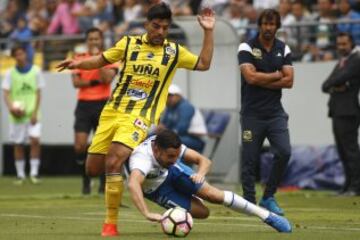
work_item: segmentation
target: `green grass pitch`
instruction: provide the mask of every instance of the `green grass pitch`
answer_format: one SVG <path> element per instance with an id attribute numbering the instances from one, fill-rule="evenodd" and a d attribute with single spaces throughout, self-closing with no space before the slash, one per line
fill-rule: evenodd
<path id="1" fill-rule="evenodd" d="M 0 179 L 0 239 L 22 240 L 43 239 L 49 240 L 80 239 L 88 240 L 95 239 L 101 239 L 100 232 L 104 214 L 104 198 L 95 193 L 88 197 L 83 197 L 79 194 L 80 186 L 80 178 L 70 177 L 60 177 L 44 178 L 41 185 L 32 185 L 28 182 L 22 186 L 16 186 L 12 184 L 13 178 L 4 177 Z M 330 192 L 308 191 L 299 191 L 289 193 L 279 192 L 277 196 L 280 204 L 286 210 L 286 215 L 293 224 L 293 234 L 281 234 L 262 223 L 256 218 L 233 212 L 221 206 L 209 205 L 211 212 L 211 217 L 206 220 L 195 220 L 193 230 L 186 239 L 223 240 L 279 240 L 283 239 L 294 240 L 360 240 L 360 197 L 336 197 Z M 128 192 L 125 192 L 124 203 L 127 207 L 120 208 L 120 217 L 119 221 L 120 239 L 146 240 L 151 239 L 170 239 L 161 232 L 159 224 L 151 223 L 144 219 L 131 203 Z M 165 211 L 154 204 L 149 203 L 150 208 L 160 213 Z M 240 192 L 240 186 L 228 185 L 228 189 Z"/>

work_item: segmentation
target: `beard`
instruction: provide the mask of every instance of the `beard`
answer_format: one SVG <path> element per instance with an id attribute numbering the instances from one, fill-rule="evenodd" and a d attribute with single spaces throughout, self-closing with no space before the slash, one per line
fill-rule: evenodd
<path id="1" fill-rule="evenodd" d="M 351 50 L 350 51 L 346 50 L 338 50 L 339 56 L 340 54 L 343 58 L 344 57 L 350 54 Z"/>
<path id="2" fill-rule="evenodd" d="M 264 39 L 270 41 L 268 40 L 272 40 L 274 37 L 276 35 L 271 32 L 267 31 L 268 32 L 264 32 L 263 35 Z"/>

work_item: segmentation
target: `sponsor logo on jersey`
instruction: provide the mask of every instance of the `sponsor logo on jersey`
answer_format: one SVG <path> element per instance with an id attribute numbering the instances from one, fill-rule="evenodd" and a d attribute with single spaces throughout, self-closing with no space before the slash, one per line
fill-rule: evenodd
<path id="1" fill-rule="evenodd" d="M 146 131 L 147 131 L 148 127 L 144 122 L 145 121 L 141 121 L 143 120 L 137 118 L 134 122 L 134 125 Z"/>
<path id="2" fill-rule="evenodd" d="M 252 142 L 253 140 L 252 131 L 250 130 L 244 130 L 242 136 L 244 142 Z"/>
<path id="3" fill-rule="evenodd" d="M 262 54 L 261 50 L 257 48 L 253 48 L 252 50 L 252 54 L 255 58 L 260 59 L 262 59 Z"/>
<path id="4" fill-rule="evenodd" d="M 166 170 L 161 169 L 157 168 L 158 169 L 154 169 L 150 171 L 146 177 L 148 179 L 153 179 L 163 175 L 166 173 Z"/>
<path id="5" fill-rule="evenodd" d="M 165 49 L 166 54 L 174 56 L 176 54 L 176 50 L 170 46 L 167 46 Z"/>
<path id="6" fill-rule="evenodd" d="M 154 56 L 154 53 L 150 52 L 147 54 L 147 58 L 150 59 L 154 58 L 155 54 Z"/>
<path id="7" fill-rule="evenodd" d="M 134 133 L 133 131 L 132 138 L 135 142 L 137 142 L 139 141 L 139 134 L 136 130 Z"/>
<path id="8" fill-rule="evenodd" d="M 160 74 L 160 69 L 157 67 L 155 67 L 150 64 L 142 65 L 138 65 L 134 64 L 133 66 L 133 70 L 135 73 L 144 75 L 159 76 Z"/>
<path id="9" fill-rule="evenodd" d="M 138 89 L 128 89 L 127 91 L 127 95 L 131 98 L 130 99 L 135 101 L 142 100 L 146 98 L 147 98 L 148 94 L 142 90 Z"/>
<path id="10" fill-rule="evenodd" d="M 153 85 L 153 81 L 150 79 L 145 80 L 143 79 L 137 79 L 135 80 L 134 80 L 130 83 L 134 86 L 142 88 L 148 88 L 148 89 L 152 87 Z"/>

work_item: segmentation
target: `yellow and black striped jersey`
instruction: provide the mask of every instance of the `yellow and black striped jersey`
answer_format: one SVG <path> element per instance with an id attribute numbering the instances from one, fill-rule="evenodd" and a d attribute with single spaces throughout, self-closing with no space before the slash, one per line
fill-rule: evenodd
<path id="1" fill-rule="evenodd" d="M 107 62 L 113 63 L 121 60 L 123 62 L 119 80 L 106 107 L 115 109 L 120 112 L 141 116 L 149 120 L 153 123 L 157 124 L 161 113 L 165 107 L 169 87 L 177 68 L 195 69 L 198 61 L 199 57 L 195 55 L 180 45 L 176 43 L 165 40 L 163 45 L 157 46 L 152 45 L 148 42 L 146 34 L 139 36 L 124 36 L 114 47 L 103 52 L 103 56 Z"/>

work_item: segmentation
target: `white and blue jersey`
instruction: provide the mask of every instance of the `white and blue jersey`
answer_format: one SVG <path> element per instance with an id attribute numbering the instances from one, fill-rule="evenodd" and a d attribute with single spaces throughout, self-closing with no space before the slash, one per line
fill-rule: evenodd
<path id="1" fill-rule="evenodd" d="M 172 166 L 168 169 L 162 167 L 155 158 L 152 150 L 151 143 L 155 138 L 157 136 L 152 136 L 135 148 L 128 161 L 125 165 L 125 172 L 127 177 L 131 171 L 138 169 L 146 177 L 142 187 L 145 197 L 153 201 L 166 208 L 171 208 L 176 206 L 180 206 L 190 211 L 191 203 L 191 198 L 193 194 L 195 194 L 202 185 L 193 183 L 190 177 L 194 172 L 191 168 L 179 162 L 186 150 L 186 145 L 181 145 L 181 152 L 177 163 Z"/>

